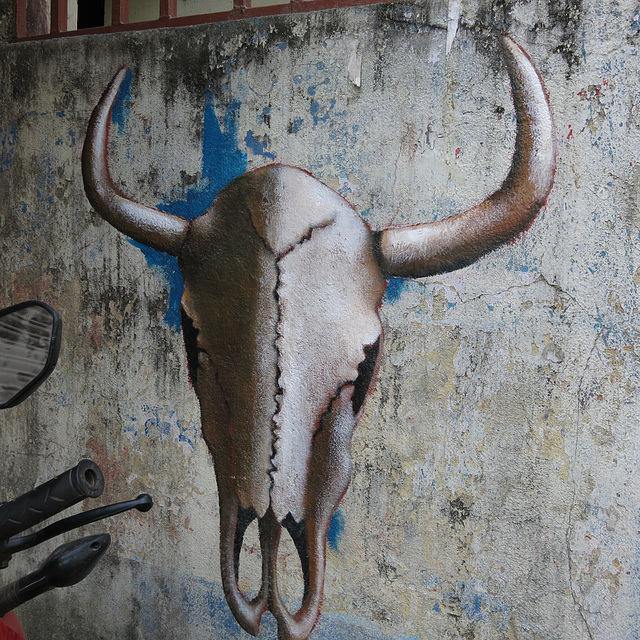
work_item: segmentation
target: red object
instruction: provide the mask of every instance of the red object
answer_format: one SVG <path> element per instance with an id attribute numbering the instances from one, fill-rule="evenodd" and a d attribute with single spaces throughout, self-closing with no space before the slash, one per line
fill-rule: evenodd
<path id="1" fill-rule="evenodd" d="M 13 610 L 0 618 L 0 640 L 26 640 L 26 636 L 22 627 Z"/>

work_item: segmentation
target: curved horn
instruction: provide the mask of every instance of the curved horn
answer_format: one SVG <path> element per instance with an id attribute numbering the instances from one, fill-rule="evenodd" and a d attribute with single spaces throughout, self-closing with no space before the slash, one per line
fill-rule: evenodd
<path id="1" fill-rule="evenodd" d="M 116 74 L 92 113 L 82 153 L 82 170 L 85 192 L 91 204 L 104 219 L 117 229 L 133 239 L 155 249 L 177 256 L 185 240 L 189 224 L 185 219 L 137 203 L 123 195 L 114 185 L 109 174 L 107 161 L 108 147 L 108 135 L 112 109 L 127 70 L 125 65 Z"/>
<path id="2" fill-rule="evenodd" d="M 391 228 L 380 231 L 377 238 L 380 266 L 386 277 L 424 277 L 464 267 L 516 236 L 530 225 L 545 202 L 554 181 L 556 147 L 552 118 L 544 87 L 537 71 L 525 51 L 509 37 L 501 36 L 500 41 L 512 87 L 514 104 L 517 116 L 517 135 L 511 169 L 501 188 L 482 203 L 462 213 L 440 221 L 401 228 Z"/>

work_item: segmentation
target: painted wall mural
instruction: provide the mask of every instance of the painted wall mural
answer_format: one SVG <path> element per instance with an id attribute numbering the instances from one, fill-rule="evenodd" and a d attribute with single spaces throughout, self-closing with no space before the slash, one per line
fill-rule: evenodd
<path id="1" fill-rule="evenodd" d="M 349 445 L 350 483 L 327 526 L 321 612 L 309 640 L 638 640 L 640 601 L 640 249 L 640 15 L 637 0 L 558 2 L 547 0 L 437 0 L 390 4 L 177 28 L 0 44 L 2 92 L 0 114 L 0 307 L 33 297 L 50 303 L 64 318 L 61 353 L 55 372 L 25 403 L 2 412 L 0 499 L 26 491 L 86 457 L 98 462 L 115 499 L 149 491 L 155 507 L 146 514 L 131 513 L 110 524 L 111 550 L 83 585 L 46 593 L 17 611 L 29 638 L 159 640 L 249 640 L 224 597 L 221 557 L 227 550 L 226 583 L 250 603 L 275 574 L 279 596 L 292 617 L 304 603 L 304 568 L 292 538 L 293 516 L 282 520 L 275 568 L 264 570 L 258 517 L 243 532 L 236 575 L 235 542 L 221 541 L 217 467 L 202 434 L 203 421 L 220 408 L 207 393 L 207 353 L 196 350 L 214 333 L 208 311 L 225 307 L 228 342 L 254 335 L 254 347 L 224 364 L 236 415 L 280 410 L 286 428 L 295 415 L 327 410 L 327 419 L 343 416 L 339 392 L 354 388 L 350 405 L 363 403 Z M 381 233 L 434 222 L 426 231 L 498 193 L 513 163 L 519 109 L 527 118 L 535 101 L 513 96 L 508 72 L 519 73 L 498 46 L 496 26 L 524 47 L 543 80 L 556 133 L 557 164 L 547 203 L 524 232 L 465 267 L 426 277 L 399 276 L 380 262 Z M 189 223 L 203 244 L 207 221 L 220 240 L 202 253 L 192 244 L 189 281 L 185 284 L 183 259 L 152 248 L 106 223 L 86 197 L 81 154 L 92 112 L 115 72 L 129 64 L 114 102 L 108 136 L 108 173 L 122 195 Z M 313 192 L 333 203 L 358 234 L 329 241 L 339 222 L 318 226 L 307 207 L 300 209 L 311 236 L 287 223 L 278 229 L 254 224 L 270 179 L 274 185 L 279 171 L 299 179 L 305 203 Z M 240 451 L 250 479 L 230 479 L 240 531 L 264 477 L 270 488 L 274 471 L 254 447 Z M 252 326 L 234 324 L 240 308 L 228 279 L 205 288 L 193 261 L 204 257 L 238 273 Z M 314 490 L 307 477 L 280 483 L 306 509 Z M 380 325 L 385 336 L 368 390 L 361 362 L 371 362 Z M 355 354 L 338 360 L 331 332 L 339 325 Z M 268 610 L 260 618 L 259 640 L 277 638 L 278 622 Z M 352 324 L 328 315 L 319 328 L 315 315 L 335 298 Z M 281 340 L 260 353 L 258 316 L 270 327 Z M 334 269 L 349 247 L 362 254 L 341 274 Z M 260 387 L 250 363 L 264 353 L 265 385 Z M 262 237 L 294 247 L 279 258 Z M 29 572 L 64 539 L 59 539 L 23 568 Z M 308 446 L 341 426 L 325 424 Z M 282 365 L 282 385 L 273 382 L 274 358 Z M 232 215 L 233 201 L 259 203 Z M 181 298 L 186 300 L 193 323 L 181 320 Z M 369 317 L 373 329 L 355 327 L 359 317 Z M 305 286 L 308 261 L 313 261 L 315 277 Z M 294 346 L 295 331 L 313 337 Z"/>
<path id="2" fill-rule="evenodd" d="M 276 163 L 242 174 L 223 188 L 207 212 L 191 220 L 139 203 L 124 195 L 112 181 L 107 163 L 108 137 L 112 111 L 128 72 L 120 69 L 92 114 L 81 160 L 86 195 L 94 208 L 111 225 L 140 244 L 176 257 L 185 282 L 181 304 L 183 333 L 191 379 L 199 399 L 203 435 L 214 460 L 220 503 L 220 563 L 225 598 L 240 626 L 257 636 L 264 611 L 274 614 L 281 640 L 305 640 L 319 618 L 324 588 L 327 537 L 331 520 L 350 483 L 352 464 L 350 450 L 352 435 L 378 371 L 384 334 L 378 313 L 388 278 L 419 278 L 463 268 L 526 230 L 545 203 L 555 177 L 556 143 L 550 108 L 540 76 L 522 47 L 504 35 L 499 41 L 512 88 L 518 127 L 512 164 L 501 188 L 481 203 L 460 214 L 434 222 L 409 226 L 390 226 L 374 232 L 345 199 L 302 169 Z M 290 535 L 298 552 L 304 576 L 304 593 L 299 610 L 292 612 L 279 593 L 277 556 L 283 527 Z M 243 593 L 238 583 L 238 564 L 246 528 L 257 518 L 262 556 L 262 585 L 253 599 Z M 206 159 L 215 167 L 216 157 Z"/>

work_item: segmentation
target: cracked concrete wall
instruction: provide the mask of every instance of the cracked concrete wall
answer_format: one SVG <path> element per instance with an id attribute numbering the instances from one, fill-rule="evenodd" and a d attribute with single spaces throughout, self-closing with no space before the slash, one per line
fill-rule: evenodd
<path id="1" fill-rule="evenodd" d="M 213 468 L 200 434 L 197 401 L 189 385 L 177 314 L 180 284 L 175 265 L 127 241 L 93 213 L 83 193 L 79 158 L 88 116 L 109 79 L 123 62 L 132 65 L 131 85 L 112 126 L 111 171 L 120 187 L 140 201 L 191 216 L 234 171 L 276 161 L 302 167 L 349 199 L 372 227 L 432 220 L 473 205 L 499 186 L 509 166 L 515 127 L 507 80 L 491 30 L 503 27 L 527 49 L 547 86 L 560 143 L 556 183 L 545 210 L 523 237 L 462 271 L 421 281 L 390 281 L 381 311 L 386 338 L 382 369 L 353 441 L 354 478 L 330 529 L 324 608 L 313 638 L 635 639 L 640 632 L 640 485 L 638 425 L 639 341 L 636 318 L 640 280 L 640 55 L 640 6 L 634 1 L 450 1 L 425 4 L 402 3 L 183 29 L 0 45 L 3 58 L 0 163 L 0 305 L 36 297 L 55 305 L 65 322 L 60 363 L 52 378 L 25 405 L 3 412 L 1 496 L 12 496 L 89 456 L 103 467 L 108 485 L 100 504 L 151 491 L 157 504 L 149 514 L 128 514 L 86 531 L 110 530 L 115 542 L 98 569 L 81 586 L 52 592 L 20 609 L 27 633 L 36 638 L 243 638 L 222 597 L 218 561 L 218 508 Z M 285 541 L 280 560 L 283 593 L 292 603 L 301 597 L 300 569 L 292 543 Z M 259 544 L 252 530 L 241 559 L 242 587 L 250 592 L 259 572 Z M 12 577 L 34 567 L 57 542 L 11 562 Z M 265 620 L 259 638 L 275 638 L 273 621 Z"/>

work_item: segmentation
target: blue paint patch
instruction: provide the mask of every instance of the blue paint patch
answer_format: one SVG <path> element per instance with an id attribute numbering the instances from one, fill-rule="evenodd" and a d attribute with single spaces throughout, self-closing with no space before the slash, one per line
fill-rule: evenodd
<path id="1" fill-rule="evenodd" d="M 277 48 L 282 51 L 286 50 L 288 46 L 286 42 L 282 42 L 277 45 Z"/>
<path id="2" fill-rule="evenodd" d="M 136 241 L 129 239 L 129 242 L 141 250 L 149 266 L 160 275 L 161 275 L 168 285 L 168 293 L 167 310 L 164 317 L 165 323 L 177 332 L 181 327 L 180 303 L 184 286 L 184 281 L 178 266 L 176 258 L 163 253 Z"/>
<path id="3" fill-rule="evenodd" d="M 422 584 L 428 587 L 434 591 L 438 589 L 440 584 L 444 582 L 444 580 L 429 569 L 425 568 L 419 571 L 422 578 Z"/>
<path id="4" fill-rule="evenodd" d="M 366 620 L 352 616 L 341 615 L 332 613 L 324 612 L 321 615 L 317 625 L 310 636 L 310 640 L 392 640 L 418 640 L 418 636 L 408 636 L 404 634 L 395 634 L 392 636 L 381 631 L 373 624 Z M 265 635 L 267 638 L 271 636 Z"/>
<path id="5" fill-rule="evenodd" d="M 275 159 L 275 154 L 271 152 L 266 151 L 268 143 L 265 139 L 260 141 L 256 139 L 252 130 L 249 130 L 245 137 L 245 144 L 255 155 L 259 155 L 269 159 Z"/>
<path id="6" fill-rule="evenodd" d="M 30 208 L 29 203 L 22 201 L 20 203 L 20 209 L 24 220 L 27 224 L 22 228 L 21 233 L 27 239 L 31 234 L 40 230 L 51 220 L 51 211 L 54 200 L 55 187 L 57 181 L 54 175 L 54 165 L 49 151 L 44 151 L 40 157 L 40 164 L 41 170 L 38 174 L 35 183 L 36 199 L 34 208 Z M 31 249 L 27 241 L 22 247 L 26 253 L 31 253 Z"/>
<path id="7" fill-rule="evenodd" d="M 130 92 L 133 75 L 130 69 L 128 68 L 113 106 L 111 118 L 113 123 L 118 126 L 118 134 L 122 135 L 124 133 L 126 124 L 131 114 L 131 105 Z"/>
<path id="8" fill-rule="evenodd" d="M 536 264 L 537 259 L 532 256 L 524 256 L 524 260 L 525 259 L 530 258 L 534 264 L 527 264 L 518 260 L 523 260 L 523 258 L 519 258 L 516 254 L 512 252 L 509 257 L 508 264 L 507 262 L 506 268 L 510 271 L 526 273 L 530 271 L 533 272 L 537 272 L 538 268 Z"/>
<path id="9" fill-rule="evenodd" d="M 345 525 L 345 518 L 341 511 L 338 508 L 331 518 L 329 529 L 327 535 L 327 541 L 331 549 L 337 552 L 339 549 L 339 545 L 341 541 Z"/>
<path id="10" fill-rule="evenodd" d="M 407 282 L 405 279 L 395 278 L 390 278 L 387 284 L 384 301 L 387 303 L 392 304 L 396 303 L 399 299 L 403 291 L 407 287 Z"/>
<path id="11" fill-rule="evenodd" d="M 59 391 L 58 394 L 58 398 L 56 402 L 57 406 L 60 407 L 66 407 L 70 405 L 69 393 L 64 391 Z"/>
<path id="12" fill-rule="evenodd" d="M 145 421 L 144 430 L 145 435 L 148 436 L 154 431 L 160 434 L 161 438 L 169 437 L 171 432 L 171 422 L 161 419 L 160 413 L 163 409 L 156 408 L 153 415 Z"/>
<path id="13" fill-rule="evenodd" d="M 302 126 L 303 122 L 303 118 L 295 118 L 292 123 L 291 126 L 291 133 L 296 134 L 297 134 Z"/>
<path id="14" fill-rule="evenodd" d="M 12 124 L 9 128 L 0 128 L 0 173 L 8 170 L 12 167 L 14 153 L 17 141 L 17 132 L 16 125 Z"/>
<path id="15" fill-rule="evenodd" d="M 316 116 L 319 112 L 320 108 L 320 104 L 316 101 L 312 101 L 311 105 L 310 106 L 310 112 L 312 115 L 314 119 L 314 126 L 318 124 L 319 120 L 320 119 Z M 326 115 L 325 113 L 325 118 L 323 119 L 326 119 Z"/>
<path id="16" fill-rule="evenodd" d="M 209 90 L 205 97 L 202 155 L 202 177 L 199 183 L 188 190 L 185 199 L 169 203 L 161 203 L 156 206 L 160 210 L 190 220 L 205 213 L 221 190 L 231 181 L 246 171 L 247 161 L 246 155 L 237 146 L 237 128 L 238 112 L 241 106 L 239 102 L 233 102 L 228 105 L 224 114 L 222 129 L 216 115 L 213 94 Z M 164 322 L 177 332 L 181 328 L 180 303 L 184 287 L 184 282 L 175 257 L 150 248 L 133 240 L 128 241 L 143 252 L 148 264 L 164 278 L 168 284 L 169 296 Z M 116 115 L 115 104 L 113 114 L 122 119 L 123 131 L 125 122 L 129 114 L 123 102 Z"/>
<path id="17" fill-rule="evenodd" d="M 145 632 L 148 637 L 156 637 L 160 631 L 161 622 L 157 615 L 153 614 L 153 607 L 142 606 L 140 609 L 140 623 Z M 153 582 L 150 584 L 145 580 L 141 580 L 139 587 L 139 595 L 141 603 L 153 602 L 153 599 L 159 594 L 155 593 L 157 587 Z"/>
<path id="18" fill-rule="evenodd" d="M 141 604 L 138 618 L 144 637 L 160 638 L 167 629 L 191 629 L 197 637 L 225 638 L 225 640 L 242 640 L 248 637 L 235 620 L 228 607 L 220 584 L 206 579 L 169 568 L 136 562 L 132 564 L 133 580 L 137 587 L 136 599 Z M 417 636 L 409 636 L 402 634 L 392 636 L 379 630 L 374 624 L 362 618 L 324 611 L 310 636 L 312 640 L 402 640 L 418 640 Z M 266 612 L 262 617 L 259 637 L 267 639 L 277 637 L 277 625 L 272 615 Z M 121 604 L 116 601 L 113 605 L 117 607 Z"/>
<path id="19" fill-rule="evenodd" d="M 423 584 L 438 594 L 430 597 L 434 602 L 431 610 L 441 612 L 440 602 L 454 602 L 460 606 L 467 619 L 475 621 L 484 621 L 491 628 L 495 627 L 502 632 L 507 632 L 509 625 L 510 609 L 499 596 L 489 593 L 485 583 L 473 578 L 455 583 L 455 587 L 451 591 L 451 585 L 428 569 L 424 569 L 420 572 L 423 576 Z M 449 590 L 444 586 L 449 584 Z"/>
<path id="20" fill-rule="evenodd" d="M 326 123 L 329 119 L 333 110 L 334 110 L 336 102 L 334 99 L 330 99 L 328 108 L 321 109 L 320 103 L 316 101 L 312 101 L 309 109 L 313 119 L 313 126 L 315 127 L 321 123 Z M 333 115 L 343 115 L 342 113 L 338 114 L 337 113 Z"/>
<path id="21" fill-rule="evenodd" d="M 201 430 L 194 424 L 183 426 L 177 417 L 177 413 L 173 410 L 168 410 L 163 407 L 154 407 L 146 405 L 142 409 L 142 415 L 138 416 L 125 413 L 127 421 L 123 427 L 123 433 L 128 434 L 138 439 L 144 437 L 163 441 L 167 439 L 176 439 L 181 444 L 187 444 L 191 452 L 195 450 L 198 442 L 202 437 Z M 139 450 L 137 443 L 134 449 Z"/>
<path id="22" fill-rule="evenodd" d="M 479 594 L 471 594 L 469 598 L 462 603 L 463 609 L 468 618 L 474 620 L 479 620 L 483 619 L 483 597 Z"/>
<path id="23" fill-rule="evenodd" d="M 330 82 L 330 78 L 326 77 L 323 81 L 315 85 L 312 85 L 308 87 L 307 91 L 308 95 L 313 96 L 315 96 L 317 91 L 318 87 L 325 85 L 328 85 Z"/>

